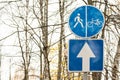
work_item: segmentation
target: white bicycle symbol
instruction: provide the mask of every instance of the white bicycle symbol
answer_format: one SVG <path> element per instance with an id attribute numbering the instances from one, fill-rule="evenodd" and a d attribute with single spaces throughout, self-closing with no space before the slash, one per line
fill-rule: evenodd
<path id="1" fill-rule="evenodd" d="M 92 17 L 92 20 L 87 23 L 88 28 L 89 27 L 93 27 L 94 25 L 99 27 L 100 26 L 102 25 L 102 21 L 101 21 L 98 19 L 94 20 Z"/>

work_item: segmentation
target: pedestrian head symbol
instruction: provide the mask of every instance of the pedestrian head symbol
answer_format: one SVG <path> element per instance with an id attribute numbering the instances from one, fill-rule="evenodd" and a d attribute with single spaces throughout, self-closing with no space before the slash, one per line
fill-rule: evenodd
<path id="1" fill-rule="evenodd" d="M 80 16 L 79 12 L 77 15 Z"/>

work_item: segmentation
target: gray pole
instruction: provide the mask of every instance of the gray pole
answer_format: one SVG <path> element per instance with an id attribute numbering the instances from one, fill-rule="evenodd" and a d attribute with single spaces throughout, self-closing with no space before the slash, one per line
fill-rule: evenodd
<path id="1" fill-rule="evenodd" d="M 11 59 L 10 57 L 9 66 L 9 80 L 11 80 Z"/>
<path id="2" fill-rule="evenodd" d="M 88 73 L 86 72 L 84 72 L 83 76 L 83 80 L 88 80 L 88 79 L 87 76 L 88 78 Z"/>

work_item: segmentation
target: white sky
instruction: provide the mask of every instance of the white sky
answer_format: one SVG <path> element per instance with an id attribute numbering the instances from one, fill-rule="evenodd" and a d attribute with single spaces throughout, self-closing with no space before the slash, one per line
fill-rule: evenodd
<path id="1" fill-rule="evenodd" d="M 1 39 L 6 36 L 10 34 L 16 30 L 2 23 L 1 20 L 5 20 L 7 24 L 8 23 L 10 22 L 6 19 L 9 19 L 9 16 L 5 13 L 4 15 L 4 10 L 2 10 L 1 12 L 0 10 L 1 15 L 0 13 L 0 39 Z M 8 80 L 9 74 L 9 65 L 13 63 L 11 62 L 10 64 L 10 59 L 12 58 L 8 57 L 10 58 L 6 57 L 2 57 L 2 66 L 1 71 L 2 69 L 2 75 L 1 79 L 4 80 Z M 7 46 L 6 47 L 2 47 L 1 54 L 3 55 L 10 56 L 16 54 L 17 51 L 18 53 L 18 48 Z M 16 44 L 17 42 L 16 35 L 15 35 L 11 37 L 10 37 L 1 43 L 0 42 L 0 46 L 1 44 L 4 45 L 9 45 Z M 49 5 L 49 16 L 53 14 L 53 12 L 54 12 L 59 9 L 58 5 L 54 4 L 50 4 L 52 5 Z M 72 9 L 73 11 L 73 7 L 74 5 L 76 9 L 78 7 L 85 4 L 79 2 L 82 2 L 78 0 L 73 4 L 72 3 L 71 7 L 68 8 L 68 11 Z M 51 24 L 55 23 L 59 22 L 57 17 L 59 16 L 56 16 L 52 15 L 54 16 L 49 19 L 52 21 L 49 21 L 49 25 L 53 25 Z M 52 41 L 55 42 L 59 40 L 58 35 L 60 33 L 56 34 L 58 33 L 54 34 L 54 37 Z M 66 28 L 65 29 L 66 35 L 70 33 L 70 31 L 68 27 L 68 24 L 66 24 Z M 67 43 L 70 38 L 72 39 L 76 37 L 73 35 L 67 38 Z M 69 18 L 69 16 L 71 12 L 70 12 L 65 19 L 66 20 L 70 19 Z M 51 2 L 49 3 L 53 3 L 58 1 L 56 0 L 50 0 Z M 4 6 L 5 5 L 7 4 L 0 4 L 0 8 Z M 112 3 L 114 3 L 115 0 L 108 0 Z M 12 74 L 14 74 L 14 70 L 15 71 L 12 67 Z M 55 32 L 59 32 L 59 28 L 58 30 Z M 5 0 L 0 0 L 0 2 L 3 1 Z M 80 4 L 82 5 L 77 5 Z"/>

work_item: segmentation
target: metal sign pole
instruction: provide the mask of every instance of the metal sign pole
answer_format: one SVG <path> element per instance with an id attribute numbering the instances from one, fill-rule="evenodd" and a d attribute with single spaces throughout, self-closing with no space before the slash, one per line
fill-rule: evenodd
<path id="1" fill-rule="evenodd" d="M 88 73 L 86 72 L 84 72 L 83 76 L 83 80 L 88 80 L 88 79 L 87 76 L 88 78 Z"/>

